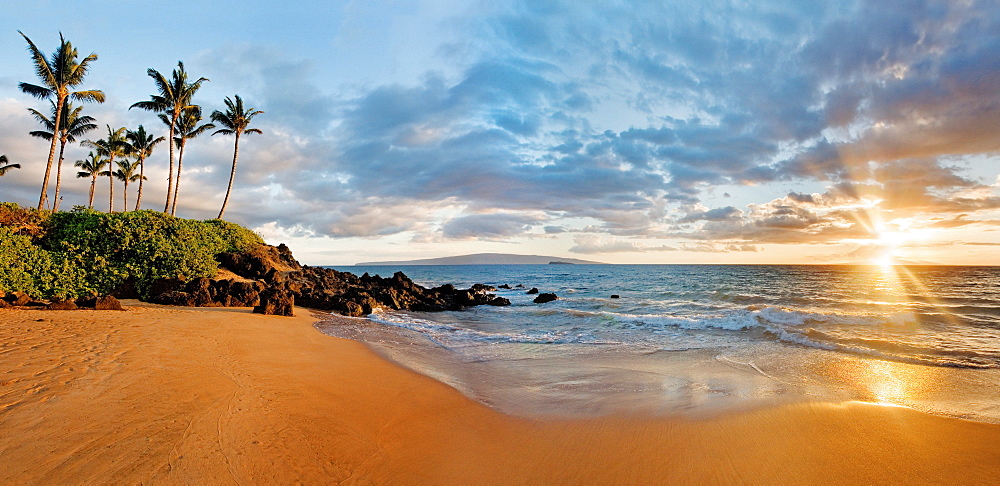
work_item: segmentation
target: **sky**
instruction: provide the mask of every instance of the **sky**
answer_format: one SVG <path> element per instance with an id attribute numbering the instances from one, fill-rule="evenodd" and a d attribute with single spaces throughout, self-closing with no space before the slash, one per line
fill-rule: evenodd
<path id="1" fill-rule="evenodd" d="M 84 108 L 102 127 L 84 138 L 102 138 L 107 125 L 137 127 L 165 136 L 166 128 L 153 114 L 128 108 L 155 93 L 148 67 L 167 74 L 182 60 L 191 76 L 210 79 L 193 99 L 208 112 L 223 108 L 223 98 L 236 94 L 264 113 L 253 120 L 264 133 L 241 138 L 236 180 L 225 218 L 257 230 L 270 244 L 287 243 L 304 264 L 347 265 L 363 261 L 427 258 L 485 252 L 552 255 L 612 263 L 866 263 L 1000 264 L 1000 1 L 886 1 L 450 1 L 148 2 L 84 0 L 77 2 L 0 0 L 0 152 L 23 167 L 0 178 L 0 200 L 36 205 L 49 144 L 26 134 L 39 127 L 26 108 L 45 109 L 46 103 L 18 91 L 18 82 L 37 83 L 20 30 L 48 54 L 57 47 L 61 31 L 83 55 L 99 55 L 81 89 L 103 89 L 108 101 Z M 177 216 L 202 219 L 215 217 L 223 201 L 232 161 L 233 137 L 204 135 L 187 143 Z M 143 208 L 162 209 L 166 191 L 167 151 L 162 145 L 147 163 Z M 86 204 L 90 180 L 75 178 L 71 162 L 87 156 L 87 147 L 67 147 L 62 208 Z M 97 209 L 107 209 L 107 185 L 97 185 Z"/>

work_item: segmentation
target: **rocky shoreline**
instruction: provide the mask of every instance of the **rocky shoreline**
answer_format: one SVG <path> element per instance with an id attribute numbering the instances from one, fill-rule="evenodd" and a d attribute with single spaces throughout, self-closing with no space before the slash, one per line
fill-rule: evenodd
<path id="1" fill-rule="evenodd" d="M 491 294 L 496 288 L 478 283 L 468 289 L 459 289 L 449 284 L 429 289 L 416 284 L 400 271 L 387 278 L 366 274 L 359 276 L 326 268 L 300 265 L 286 245 L 277 246 L 263 245 L 252 251 L 240 253 L 226 253 L 219 255 L 220 273 L 214 278 L 197 278 L 189 280 L 177 278 L 155 280 L 148 293 L 150 302 L 169 305 L 190 306 L 210 306 L 255 307 L 254 311 L 265 314 L 292 315 L 292 305 L 298 305 L 354 317 L 362 316 L 383 308 L 398 310 L 426 311 L 430 312 L 462 309 L 479 305 L 510 306 L 510 300 Z"/>

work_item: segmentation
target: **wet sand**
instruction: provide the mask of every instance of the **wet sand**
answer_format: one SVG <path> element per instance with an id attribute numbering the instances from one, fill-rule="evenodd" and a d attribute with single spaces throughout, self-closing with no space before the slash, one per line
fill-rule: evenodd
<path id="1" fill-rule="evenodd" d="M 702 417 L 613 417 L 579 420 L 531 420 L 503 415 L 469 399 L 448 386 L 385 361 L 360 343 L 326 336 L 315 330 L 308 309 L 297 309 L 298 318 L 253 315 L 248 309 L 163 307 L 126 301 L 128 311 L 0 311 L 0 484 L 134 483 L 240 484 L 259 483 L 498 484 L 719 482 L 782 483 L 989 483 L 1000 475 L 1000 426 L 925 414 L 906 408 L 857 403 L 835 404 L 803 403 Z"/>

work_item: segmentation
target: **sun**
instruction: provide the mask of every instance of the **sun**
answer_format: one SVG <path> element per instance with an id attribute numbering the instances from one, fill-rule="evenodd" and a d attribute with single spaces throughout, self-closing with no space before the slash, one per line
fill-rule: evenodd
<path id="1" fill-rule="evenodd" d="M 879 250 L 871 260 L 872 263 L 881 266 L 890 266 L 898 264 L 898 258 L 900 254 L 906 247 L 910 246 L 918 241 L 928 239 L 927 230 L 923 229 L 912 228 L 909 221 L 894 221 L 890 224 L 876 228 L 877 239 L 871 240 L 871 245 Z"/>
<path id="2" fill-rule="evenodd" d="M 884 267 L 889 267 L 895 265 L 897 261 L 895 257 L 891 254 L 887 254 L 881 255 L 873 259 L 872 262 L 876 265 Z"/>

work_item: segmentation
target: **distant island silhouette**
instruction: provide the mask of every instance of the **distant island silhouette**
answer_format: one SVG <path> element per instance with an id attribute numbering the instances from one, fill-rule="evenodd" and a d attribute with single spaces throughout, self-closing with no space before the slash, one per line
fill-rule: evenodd
<path id="1" fill-rule="evenodd" d="M 365 262 L 357 263 L 358 266 L 387 266 L 410 265 L 497 265 L 552 264 L 605 264 L 600 262 L 550 256 L 528 255 L 493 253 L 479 253 L 466 255 L 414 260 Z"/>

